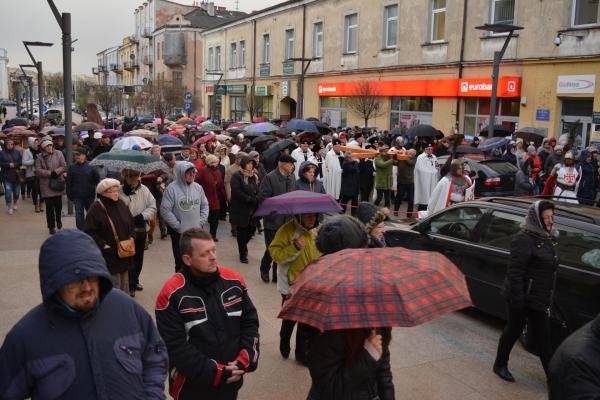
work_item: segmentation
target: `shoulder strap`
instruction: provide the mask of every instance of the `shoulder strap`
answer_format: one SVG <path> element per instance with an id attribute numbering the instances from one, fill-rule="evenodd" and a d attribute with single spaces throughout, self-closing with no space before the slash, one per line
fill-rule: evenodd
<path id="1" fill-rule="evenodd" d="M 116 231 L 116 229 L 112 220 L 109 215 L 107 210 L 105 206 L 99 198 L 97 201 L 105 211 L 106 215 L 111 226 L 116 243 L 118 246 L 119 241 L 120 241 Z"/>

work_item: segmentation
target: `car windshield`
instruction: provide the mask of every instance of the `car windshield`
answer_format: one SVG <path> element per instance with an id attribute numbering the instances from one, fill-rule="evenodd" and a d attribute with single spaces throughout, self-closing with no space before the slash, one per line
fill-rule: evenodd
<path id="1" fill-rule="evenodd" d="M 518 171 L 517 167 L 510 163 L 505 161 L 495 160 L 483 160 L 479 162 L 479 166 L 483 166 L 492 170 L 499 175 L 507 175 L 514 174 Z"/>
<path id="2" fill-rule="evenodd" d="M 475 207 L 457 207 L 452 208 L 441 214 L 435 216 L 426 223 L 425 232 L 433 234 L 439 234 L 465 240 L 470 240 L 472 232 L 482 216 L 484 211 Z"/>

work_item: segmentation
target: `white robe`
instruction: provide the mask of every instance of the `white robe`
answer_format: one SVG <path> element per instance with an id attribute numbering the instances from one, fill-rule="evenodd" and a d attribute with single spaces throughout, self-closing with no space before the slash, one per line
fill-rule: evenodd
<path id="1" fill-rule="evenodd" d="M 297 180 L 299 177 L 300 165 L 306 161 L 310 161 L 317 165 L 319 165 L 312 151 L 308 149 L 306 154 L 307 158 L 305 161 L 304 153 L 300 147 L 294 149 L 290 155 L 292 157 L 296 160 L 295 164 L 295 168 L 294 173 Z"/>
<path id="2" fill-rule="evenodd" d="M 417 157 L 414 172 L 414 204 L 428 204 L 431 196 L 439 180 L 439 164 L 435 155 L 428 157 L 426 153 L 423 153 Z"/>
<path id="3" fill-rule="evenodd" d="M 562 201 L 576 204 L 580 202 L 576 199 L 580 177 L 580 173 L 578 169 L 574 166 L 570 167 L 563 165 L 558 164 L 555 168 L 557 168 L 556 182 L 561 184 L 570 186 L 574 186 L 574 190 L 564 190 L 557 185 L 556 186 L 552 195 L 564 197 L 559 201 Z M 563 198 L 573 198 L 573 200 L 567 200 Z M 558 168 L 556 167 L 561 166 Z"/>
<path id="4" fill-rule="evenodd" d="M 427 210 L 428 215 L 449 207 L 454 202 L 459 202 L 472 200 L 467 192 L 474 191 L 474 184 L 468 176 L 465 176 L 467 187 L 463 199 L 453 201 L 452 198 L 453 183 L 451 178 L 445 176 L 439 181 L 431 195 Z"/>
<path id="5" fill-rule="evenodd" d="M 332 149 L 327 154 L 324 161 L 323 166 L 323 173 L 324 177 L 323 182 L 325 189 L 326 193 L 331 196 L 335 199 L 339 199 L 340 195 L 342 175 L 342 168 L 339 161 L 338 156 Z"/>

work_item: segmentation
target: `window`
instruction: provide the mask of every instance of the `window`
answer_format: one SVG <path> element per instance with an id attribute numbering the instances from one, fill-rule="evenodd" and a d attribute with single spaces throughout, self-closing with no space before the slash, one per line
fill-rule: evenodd
<path id="1" fill-rule="evenodd" d="M 513 24 L 514 20 L 514 14 L 515 0 L 492 0 L 491 5 L 491 16 L 490 20 L 492 24 Z"/>
<path id="2" fill-rule="evenodd" d="M 347 97 L 320 97 L 320 114 L 321 122 L 327 123 L 329 126 L 338 127 L 347 126 L 347 114 L 346 105 Z"/>
<path id="3" fill-rule="evenodd" d="M 413 97 L 392 97 L 391 104 L 391 110 L 390 127 L 393 128 L 398 127 L 407 129 L 417 125 L 424 124 L 432 125 L 433 97 L 421 97 L 415 96 Z"/>
<path id="4" fill-rule="evenodd" d="M 598 14 L 599 0 L 573 0 L 572 19 L 572 25 L 575 26 L 587 25 L 596 24 L 598 21 Z"/>
<path id="5" fill-rule="evenodd" d="M 262 102 L 261 106 L 257 108 L 256 114 L 255 117 L 264 118 L 266 118 L 270 120 L 273 118 L 273 97 L 271 96 L 268 96 L 264 97 L 256 97 L 256 99 L 261 99 L 260 101 Z"/>
<path id="6" fill-rule="evenodd" d="M 243 40 L 239 42 L 239 66 L 241 67 L 245 67 L 245 50 L 246 52 L 245 45 L 245 40 L 244 42 Z"/>
<path id="7" fill-rule="evenodd" d="M 345 32 L 344 39 L 344 52 L 350 54 L 357 52 L 358 28 L 358 14 L 353 14 L 345 16 L 345 21 L 344 28 Z"/>
<path id="8" fill-rule="evenodd" d="M 230 115 L 232 120 L 236 121 L 240 121 L 244 119 L 245 111 L 245 98 L 240 96 L 230 96 Z"/>
<path id="9" fill-rule="evenodd" d="M 391 5 L 386 7 L 385 6 L 384 19 L 384 24 L 385 28 L 384 37 L 384 48 L 392 48 L 396 47 L 397 41 L 397 35 L 398 13 L 398 5 Z"/>
<path id="10" fill-rule="evenodd" d="M 215 62 L 214 57 L 214 48 L 210 47 L 208 50 L 208 70 L 210 71 L 214 71 Z"/>
<path id="11" fill-rule="evenodd" d="M 263 37 L 263 63 L 266 64 L 270 63 L 270 38 L 269 34 L 264 34 Z"/>
<path id="12" fill-rule="evenodd" d="M 172 76 L 172 80 L 174 85 L 179 86 L 183 85 L 182 84 L 183 76 L 183 72 L 179 71 L 173 71 Z"/>
<path id="13" fill-rule="evenodd" d="M 483 213 L 481 209 L 473 207 L 458 207 L 438 215 L 430 220 L 425 230 L 428 233 L 441 235 L 469 241 L 472 237 L 472 234 Z"/>
<path id="14" fill-rule="evenodd" d="M 510 251 L 510 245 L 514 237 L 520 230 L 520 226 L 524 219 L 523 216 L 497 211 L 493 211 L 491 216 L 481 235 L 480 243 Z"/>
<path id="15" fill-rule="evenodd" d="M 160 60 L 161 58 L 161 47 L 159 43 L 157 46 L 157 59 Z"/>
<path id="16" fill-rule="evenodd" d="M 230 68 L 237 68 L 237 44 L 235 43 L 231 43 L 230 60 Z"/>
<path id="17" fill-rule="evenodd" d="M 439 42 L 445 40 L 445 27 L 446 5 L 446 0 L 432 0 L 431 24 L 430 41 L 433 42 Z"/>
<path id="18" fill-rule="evenodd" d="M 323 25 L 322 21 L 314 24 L 313 29 L 313 56 L 320 59 L 323 55 Z"/>
<path id="19" fill-rule="evenodd" d="M 285 47 L 286 45 L 285 52 L 285 60 L 287 60 L 294 57 L 294 31 L 293 29 L 289 29 L 285 31 Z"/>
<path id="20" fill-rule="evenodd" d="M 559 232 L 557 251 L 560 263 L 565 265 L 583 268 L 597 271 L 600 270 L 600 240 L 597 235 L 575 228 L 570 227 L 563 225 L 556 224 L 556 228 Z"/>
<path id="21" fill-rule="evenodd" d="M 221 69 L 221 48 L 220 46 L 216 46 L 215 49 L 215 70 L 220 71 Z"/>
<path id="22" fill-rule="evenodd" d="M 467 135 L 479 135 L 480 131 L 489 124 L 490 102 L 490 98 L 467 98 L 465 101 L 465 112 L 463 132 Z M 520 108 L 520 98 L 500 98 L 497 103 L 495 123 L 514 131 L 519 120 Z"/>

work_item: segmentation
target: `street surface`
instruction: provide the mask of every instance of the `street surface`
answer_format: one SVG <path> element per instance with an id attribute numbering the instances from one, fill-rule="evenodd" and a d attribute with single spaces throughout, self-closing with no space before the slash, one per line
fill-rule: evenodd
<path id="1" fill-rule="evenodd" d="M 512 384 L 500 380 L 491 370 L 502 322 L 471 309 L 452 314 L 415 328 L 394 329 L 391 347 L 391 358 L 397 400 L 435 400 L 439 399 L 488 400 L 544 399 L 546 391 L 544 374 L 541 365 L 536 357 L 524 351 L 518 343 L 513 351 L 510 366 L 517 382 Z M 249 286 L 249 293 L 257 308 L 260 316 L 261 356 L 258 370 L 247 376 L 239 397 L 242 400 L 258 400 L 273 399 L 304 400 L 311 384 L 308 370 L 296 363 L 293 359 L 285 360 L 278 354 L 280 321 L 276 318 L 280 307 L 280 297 L 273 283 L 265 284 L 259 279 L 258 267 L 264 248 L 263 237 L 258 235 L 250 243 L 249 265 L 239 263 L 236 243 L 229 233 L 228 223 L 220 222 L 218 252 L 220 263 L 242 274 Z M 35 214 L 30 200 L 19 203 L 19 208 L 12 217 L 8 215 L 3 204 L 0 209 L 0 338 L 4 338 L 9 329 L 24 315 L 41 300 L 38 275 L 38 255 L 41 244 L 48 236 L 44 214 Z M 174 265 L 169 240 L 160 240 L 157 231 L 155 241 L 146 253 L 141 280 L 145 290 L 136 294 L 136 298 L 154 317 L 154 301 L 163 283 L 173 272 Z M 63 221 L 65 228 L 75 228 L 74 217 L 65 217 Z"/>

